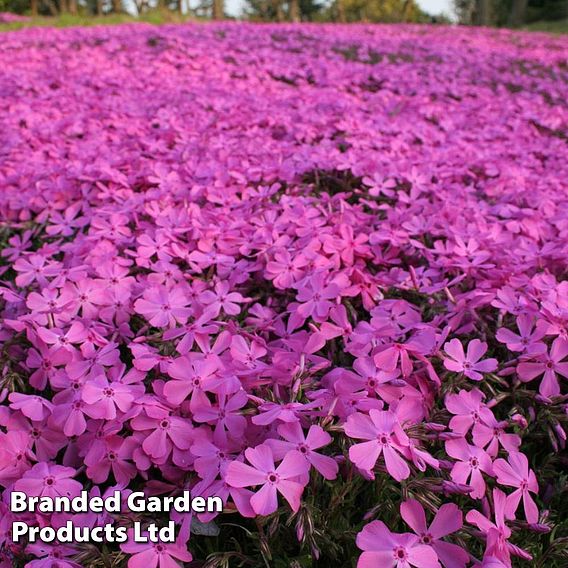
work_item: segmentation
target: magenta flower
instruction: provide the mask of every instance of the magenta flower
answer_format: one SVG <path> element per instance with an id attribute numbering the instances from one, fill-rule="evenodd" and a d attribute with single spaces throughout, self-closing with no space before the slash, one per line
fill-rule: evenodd
<path id="1" fill-rule="evenodd" d="M 534 352 L 544 348 L 544 344 L 540 340 L 544 337 L 545 333 L 543 329 L 534 325 L 534 317 L 522 314 L 517 317 L 517 326 L 519 330 L 519 335 L 506 328 L 499 329 L 496 334 L 496 338 L 501 342 L 506 344 L 509 350 L 522 352 L 529 351 Z"/>
<path id="2" fill-rule="evenodd" d="M 29 496 L 48 497 L 52 498 L 59 496 L 73 497 L 78 496 L 83 488 L 81 483 L 73 479 L 77 472 L 73 468 L 50 464 L 42 462 L 37 464 L 23 474 L 22 478 L 15 482 L 14 490 L 24 492 Z"/>
<path id="3" fill-rule="evenodd" d="M 288 452 L 278 467 L 275 466 L 272 451 L 268 445 L 264 444 L 253 448 L 248 448 L 245 452 L 245 456 L 252 466 L 234 460 L 229 466 L 225 478 L 226 482 L 231 486 L 239 488 L 254 486 L 262 486 L 251 498 L 250 503 L 256 514 L 265 516 L 275 511 L 278 507 L 277 494 L 281 493 L 294 511 L 299 509 L 303 486 L 296 479 L 304 475 L 308 469 L 309 465 L 301 453 L 297 451 Z"/>
<path id="4" fill-rule="evenodd" d="M 206 290 L 200 296 L 200 301 L 211 309 L 213 314 L 216 316 L 222 311 L 229 315 L 238 315 L 241 309 L 239 304 L 244 302 L 245 300 L 242 295 L 236 292 L 230 292 L 230 286 L 228 282 L 222 281 L 215 285 L 214 291 Z"/>
<path id="5" fill-rule="evenodd" d="M 26 395 L 14 392 L 9 395 L 10 407 L 15 410 L 20 410 L 26 417 L 36 421 L 42 421 L 49 417 L 53 409 L 53 404 L 47 400 L 40 396 L 34 395 Z"/>
<path id="6" fill-rule="evenodd" d="M 299 282 L 296 286 L 298 290 L 297 299 L 300 304 L 297 310 L 298 314 L 304 318 L 313 317 L 316 321 L 320 321 L 327 317 L 329 311 L 333 306 L 333 302 L 339 295 L 340 287 L 334 283 L 326 283 L 326 275 L 320 271 L 304 281 Z"/>
<path id="7" fill-rule="evenodd" d="M 464 568 L 469 560 L 469 555 L 459 546 L 440 539 L 461 529 L 463 522 L 463 515 L 455 504 L 445 504 L 440 507 L 431 524 L 427 525 L 424 509 L 418 501 L 411 499 L 402 503 L 400 509 L 401 515 L 404 520 L 418 536 L 422 544 L 432 546 L 444 568 Z"/>
<path id="8" fill-rule="evenodd" d="M 545 351 L 532 357 L 528 353 L 528 359 L 534 359 L 522 362 L 517 366 L 517 372 L 521 381 L 526 382 L 530 382 L 539 376 L 544 375 L 539 387 L 539 392 L 546 397 L 554 396 L 560 394 L 560 386 L 558 381 L 557 374 L 562 376 L 568 379 L 568 361 L 564 361 L 568 356 L 568 340 L 561 337 L 557 337 L 552 344 L 549 352 Z"/>
<path id="9" fill-rule="evenodd" d="M 375 568 L 379 566 L 383 568 L 407 568 L 411 567 L 422 568 L 440 568 L 440 564 L 436 553 L 432 547 L 421 543 L 418 536 L 408 533 L 399 534 L 393 533 L 380 521 L 374 521 L 367 525 L 363 529 L 357 536 L 357 546 L 364 551 L 359 558 L 356 568 Z"/>
<path id="10" fill-rule="evenodd" d="M 181 357 L 173 361 L 168 368 L 168 374 L 173 380 L 168 381 L 164 387 L 164 394 L 170 403 L 176 406 L 180 404 L 191 394 L 191 404 L 194 409 L 203 405 L 207 406 L 208 401 L 204 391 L 209 390 L 219 382 L 216 380 L 218 367 L 216 363 L 212 361 L 202 360 L 191 361 L 188 357 Z"/>
<path id="11" fill-rule="evenodd" d="M 24 431 L 13 430 L 6 433 L 0 431 L 0 485 L 6 486 L 20 479 L 24 473 L 31 467 L 31 460 L 35 460 L 35 457 L 31 450 L 29 437 Z"/>
<path id="12" fill-rule="evenodd" d="M 86 405 L 84 412 L 93 418 L 97 418 L 109 420 L 115 419 L 117 415 L 117 410 L 121 412 L 126 412 L 130 409 L 132 404 L 140 390 L 133 386 L 124 384 L 117 381 L 109 382 L 105 375 L 100 375 L 87 381 L 82 389 L 82 398 Z"/>
<path id="13" fill-rule="evenodd" d="M 480 423 L 490 424 L 491 420 L 495 420 L 492 412 L 483 401 L 484 395 L 479 389 L 473 389 L 470 391 L 461 390 L 456 394 L 451 394 L 446 397 L 445 401 L 445 405 L 448 411 L 455 415 L 450 421 L 449 426 L 454 431 L 464 435 L 474 426 Z"/>
<path id="14" fill-rule="evenodd" d="M 324 477 L 331 480 L 336 478 L 338 470 L 338 463 L 332 458 L 313 451 L 328 445 L 332 442 L 332 437 L 318 425 L 312 425 L 309 430 L 307 436 L 304 433 L 302 428 L 298 422 L 293 422 L 278 425 L 278 432 L 284 440 L 270 439 L 266 441 L 273 451 L 274 457 L 278 460 L 284 458 L 290 451 L 297 450 L 306 460 L 313 467 Z"/>
<path id="15" fill-rule="evenodd" d="M 84 458 L 84 462 L 87 467 L 87 476 L 96 483 L 104 483 L 108 478 L 111 470 L 118 485 L 126 487 L 129 481 L 135 477 L 137 473 L 137 469 L 132 462 L 133 451 L 139 444 L 131 437 L 124 439 L 119 436 L 115 435 L 109 437 L 104 440 L 97 440 L 89 449 Z"/>
<path id="16" fill-rule="evenodd" d="M 485 451 L 475 446 L 470 445 L 463 439 L 447 441 L 445 445 L 448 455 L 459 461 L 455 462 L 451 471 L 451 477 L 454 482 L 462 484 L 470 484 L 473 489 L 470 495 L 474 498 L 480 498 L 485 495 L 486 484 L 482 473 L 493 475 L 492 463 L 491 459 Z"/>
<path id="17" fill-rule="evenodd" d="M 136 312 L 146 317 L 153 326 L 160 327 L 174 327 L 176 323 L 184 323 L 191 314 L 191 309 L 187 307 L 188 301 L 184 291 L 180 288 L 175 288 L 168 290 L 163 287 L 150 287 L 144 293 L 143 298 L 136 301 L 134 305 Z"/>
<path id="18" fill-rule="evenodd" d="M 379 457 L 383 455 L 388 473 L 398 481 L 408 478 L 410 474 L 410 469 L 407 463 L 401 456 L 409 446 L 409 440 L 399 423 L 395 414 L 390 411 L 379 411 L 372 408 L 368 415 L 357 413 L 350 415 L 344 427 L 345 433 L 352 438 L 368 440 L 367 442 L 356 444 L 349 449 L 349 457 L 354 464 L 374 479 L 373 469 Z"/>
<path id="19" fill-rule="evenodd" d="M 472 510 L 467 513 L 466 518 L 467 522 L 476 526 L 482 532 L 486 539 L 486 549 L 484 557 L 489 559 L 489 565 L 493 566 L 496 561 L 503 563 L 507 567 L 511 566 L 510 556 L 512 552 L 529 560 L 533 558 L 530 555 L 521 549 L 514 547 L 508 541 L 512 533 L 511 529 L 505 524 L 506 514 L 506 495 L 496 487 L 493 491 L 494 522 L 476 510 Z"/>
<path id="20" fill-rule="evenodd" d="M 474 444 L 478 447 L 483 448 L 493 460 L 497 456 L 500 446 L 508 452 L 517 452 L 522 440 L 518 435 L 506 432 L 505 429 L 508 425 L 507 421 L 498 422 L 492 415 L 490 419 L 483 422 L 481 421 L 475 424 L 473 428 L 473 438 Z"/>
<path id="21" fill-rule="evenodd" d="M 444 366 L 449 370 L 462 373 L 469 378 L 476 381 L 480 381 L 483 377 L 482 373 L 494 372 L 497 368 L 497 360 L 492 358 L 483 360 L 481 359 L 487 350 L 487 344 L 477 339 L 470 341 L 468 345 L 466 354 L 461 343 L 458 339 L 453 339 L 444 345 L 444 350 L 448 357 L 444 358 Z"/>
<path id="22" fill-rule="evenodd" d="M 128 568 L 179 568 L 179 562 L 191 562 L 192 556 L 183 544 L 179 543 L 154 543 L 150 542 L 146 543 L 138 543 L 134 542 L 132 533 L 130 532 L 128 541 L 120 545 L 121 550 L 126 553 L 132 555 L 128 561 Z"/>
<path id="23" fill-rule="evenodd" d="M 528 460 L 524 454 L 517 452 L 510 452 L 508 456 L 508 460 L 500 459 L 495 460 L 493 466 L 496 477 L 499 484 L 517 488 L 514 492 L 506 497 L 506 502 L 505 511 L 507 518 L 514 519 L 521 499 L 522 498 L 526 518 L 529 523 L 537 523 L 539 517 L 537 507 L 530 493 L 538 494 L 538 484 L 534 472 L 529 469 Z"/>
<path id="24" fill-rule="evenodd" d="M 241 410 L 248 402 L 248 398 L 245 391 L 241 390 L 229 397 L 221 392 L 218 396 L 218 405 L 204 404 L 195 408 L 193 415 L 194 420 L 198 422 L 210 422 L 214 424 L 216 432 L 221 432 L 224 437 L 229 432 L 233 438 L 240 438 L 243 434 L 246 428 L 247 423 L 246 418 L 242 415 Z"/>
<path id="25" fill-rule="evenodd" d="M 192 443 L 192 439 L 191 435 L 192 427 L 190 423 L 185 419 L 178 416 L 172 416 L 166 411 L 162 409 L 154 409 L 150 408 L 146 410 L 146 414 L 142 413 L 132 419 L 131 425 L 134 430 L 144 432 L 144 436 L 142 444 L 142 448 L 147 455 L 156 460 L 161 461 L 167 458 L 170 454 L 174 447 L 180 450 L 188 450 Z"/>
<path id="26" fill-rule="evenodd" d="M 78 549 L 60 544 L 52 545 L 37 542 L 28 545 L 26 548 L 26 553 L 33 554 L 39 558 L 31 561 L 26 564 L 26 568 L 81 568 L 80 564 L 71 559 L 78 553 Z"/>

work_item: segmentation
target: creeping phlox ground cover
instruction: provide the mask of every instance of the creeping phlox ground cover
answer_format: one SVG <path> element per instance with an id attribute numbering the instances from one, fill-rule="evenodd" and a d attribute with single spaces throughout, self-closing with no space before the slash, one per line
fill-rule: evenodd
<path id="1" fill-rule="evenodd" d="M 154 27 L 144 25 L 63 30 L 31 29 L 0 36 L 1 395 L 0 420 L 0 522 L 1 566 L 55 567 L 254 566 L 462 567 L 565 566 L 567 559 L 566 453 L 568 353 L 568 42 L 565 38 L 486 30 L 401 26 L 265 26 L 222 24 Z M 12 513 L 8 506 L 12 490 L 39 497 L 109 496 L 118 489 L 156 496 L 221 496 L 224 513 Z M 176 543 L 13 543 L 9 529 L 16 520 L 38 527 L 62 527 L 70 520 L 78 527 L 176 521 Z"/>

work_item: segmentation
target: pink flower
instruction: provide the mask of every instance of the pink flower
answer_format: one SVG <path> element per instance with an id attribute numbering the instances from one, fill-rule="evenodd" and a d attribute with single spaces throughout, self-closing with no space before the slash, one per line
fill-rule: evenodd
<path id="1" fill-rule="evenodd" d="M 115 419 L 117 415 L 117 410 L 124 412 L 128 411 L 140 390 L 134 386 L 123 384 L 117 381 L 109 382 L 105 375 L 101 374 L 94 378 L 87 380 L 82 390 L 82 398 L 86 405 L 84 412 L 93 418 L 97 418 L 109 420 Z"/>
<path id="2" fill-rule="evenodd" d="M 517 326 L 519 330 L 519 335 L 506 328 L 502 328 L 497 331 L 496 336 L 497 340 L 506 344 L 509 350 L 523 352 L 528 350 L 532 352 L 542 349 L 545 345 L 540 341 L 546 333 L 538 326 L 533 331 L 534 323 L 534 317 L 522 314 L 517 317 Z"/>
<path id="3" fill-rule="evenodd" d="M 191 562 L 192 556 L 183 544 L 179 543 L 154 543 L 150 542 L 146 543 L 136 543 L 133 539 L 133 534 L 129 530 L 129 541 L 120 545 L 121 550 L 128 554 L 132 554 L 128 561 L 128 568 L 178 568 L 181 566 L 179 562 Z"/>
<path id="4" fill-rule="evenodd" d="M 192 361 L 185 356 L 177 359 L 168 367 L 168 374 L 173 380 L 168 381 L 164 387 L 164 394 L 170 403 L 176 406 L 180 404 L 190 395 L 192 408 L 195 409 L 199 407 L 208 405 L 208 400 L 203 391 L 210 390 L 218 384 L 217 375 L 218 366 L 214 361 L 200 360 Z"/>
<path id="5" fill-rule="evenodd" d="M 103 440 L 97 440 L 89 449 L 84 458 L 84 462 L 87 467 L 87 476 L 96 483 L 104 483 L 108 477 L 111 470 L 117 483 L 122 487 L 126 487 L 129 481 L 135 477 L 137 473 L 137 469 L 131 461 L 134 448 L 139 444 L 131 437 L 124 439 L 118 435 L 110 436 Z"/>
<path id="6" fill-rule="evenodd" d="M 48 282 L 47 278 L 51 278 L 57 275 L 59 271 L 58 263 L 51 262 L 39 254 L 33 254 L 25 258 L 21 258 L 15 261 L 14 266 L 14 270 L 18 272 L 16 279 L 17 286 L 26 287 L 36 281 L 43 287 L 47 286 Z"/>
<path id="7" fill-rule="evenodd" d="M 53 545 L 42 543 L 31 543 L 26 548 L 26 552 L 41 557 L 27 563 L 25 568 L 81 568 L 81 565 L 70 558 L 78 553 L 78 549 L 59 544 Z"/>
<path id="8" fill-rule="evenodd" d="M 491 476 L 493 472 L 491 459 L 485 451 L 475 446 L 470 445 L 463 439 L 447 441 L 445 445 L 448 455 L 458 460 L 453 466 L 451 473 L 451 477 L 454 482 L 465 484 L 469 483 L 473 488 L 471 495 L 474 498 L 480 498 L 484 496 L 486 488 L 486 484 L 483 476 L 483 472 Z"/>
<path id="9" fill-rule="evenodd" d="M 528 460 L 524 454 L 517 452 L 509 452 L 508 461 L 502 459 L 498 459 L 494 462 L 493 467 L 499 484 L 517 488 L 513 493 L 507 496 L 505 511 L 507 518 L 514 519 L 521 499 L 522 498 L 526 518 L 529 523 L 537 523 L 539 515 L 537 507 L 529 492 L 538 493 L 538 486 L 536 477 L 533 471 L 529 469 Z"/>
<path id="10" fill-rule="evenodd" d="M 72 479 L 76 474 L 75 469 L 41 462 L 35 465 L 23 474 L 22 478 L 17 481 L 14 486 L 15 490 L 24 492 L 29 496 L 48 497 L 52 498 L 59 496 L 73 497 L 78 496 L 83 488 L 81 483 Z"/>
<path id="11" fill-rule="evenodd" d="M 216 316 L 223 310 L 226 314 L 235 316 L 239 314 L 241 310 L 239 303 L 243 303 L 245 300 L 242 295 L 236 292 L 230 292 L 230 287 L 229 283 L 225 281 L 221 281 L 215 285 L 214 292 L 209 290 L 203 292 L 200 296 L 200 301 L 211 309 L 213 314 Z"/>
<path id="12" fill-rule="evenodd" d="M 345 433 L 352 438 L 368 440 L 367 442 L 356 444 L 349 449 L 349 456 L 352 462 L 374 479 L 373 469 L 379 457 L 383 454 L 387 470 L 392 477 L 398 481 L 408 478 L 410 474 L 409 466 L 400 455 L 409 445 L 409 441 L 393 412 L 371 409 L 368 415 L 357 413 L 350 415 L 344 427 Z"/>
<path id="13" fill-rule="evenodd" d="M 26 362 L 27 366 L 31 369 L 36 369 L 31 375 L 29 379 L 31 385 L 38 390 L 43 390 L 47 386 L 47 382 L 55 372 L 57 367 L 63 365 L 71 360 L 72 356 L 68 351 L 62 350 L 55 346 L 49 347 L 41 341 L 36 341 L 36 347 L 29 350 Z"/>
<path id="14" fill-rule="evenodd" d="M 194 420 L 201 422 L 212 422 L 215 426 L 215 430 L 221 432 L 224 436 L 228 433 L 235 438 L 240 438 L 243 434 L 246 428 L 247 423 L 246 418 L 242 415 L 241 410 L 248 402 L 248 398 L 244 390 L 241 390 L 229 397 L 222 393 L 218 395 L 218 405 L 208 405 L 204 404 L 195 408 L 193 416 Z"/>
<path id="15" fill-rule="evenodd" d="M 301 304 L 297 309 L 298 314 L 305 319 L 311 316 L 318 321 L 325 319 L 333 305 L 332 301 L 339 297 L 340 287 L 334 283 L 326 283 L 326 275 L 321 272 L 317 272 L 296 285 L 298 290 L 297 299 Z"/>
<path id="16" fill-rule="evenodd" d="M 256 514 L 265 516 L 274 512 L 278 508 L 277 493 L 281 493 L 295 512 L 299 509 L 303 487 L 296 479 L 304 475 L 309 467 L 307 462 L 300 452 L 294 451 L 288 452 L 278 467 L 275 467 L 273 453 L 268 445 L 264 444 L 253 448 L 247 448 L 244 454 L 253 467 L 238 461 L 233 461 L 229 466 L 225 478 L 229 485 L 239 488 L 253 486 L 262 486 L 251 498 L 250 503 Z"/>
<path id="17" fill-rule="evenodd" d="M 158 408 L 156 409 L 147 409 L 146 414 L 142 413 L 132 419 L 131 425 L 134 430 L 146 432 L 141 446 L 146 454 L 156 460 L 162 461 L 168 457 L 172 451 L 173 446 L 183 451 L 189 449 L 192 443 L 192 427 L 190 422 L 182 417 L 169 415 L 167 411 Z"/>
<path id="18" fill-rule="evenodd" d="M 173 288 L 169 290 L 164 287 L 156 287 L 149 288 L 144 291 L 143 298 L 136 301 L 134 305 L 135 311 L 147 318 L 152 325 L 158 327 L 173 327 L 178 323 L 183 324 L 191 314 L 191 309 L 187 307 L 188 301 L 184 292 L 181 288 Z"/>
<path id="19" fill-rule="evenodd" d="M 13 430 L 6 433 L 0 431 L 0 484 L 6 486 L 20 479 L 24 473 L 31 467 L 31 461 L 36 459 L 30 448 L 30 440 L 27 434 L 22 431 Z"/>
<path id="20" fill-rule="evenodd" d="M 533 357 L 528 356 L 535 361 L 521 362 L 517 367 L 517 372 L 521 381 L 526 382 L 530 382 L 540 375 L 544 375 L 539 387 L 539 392 L 543 395 L 547 397 L 555 396 L 560 394 L 560 386 L 558 381 L 557 374 L 558 374 L 568 379 L 568 361 L 564 361 L 568 355 L 568 340 L 561 337 L 557 337 L 552 344 L 549 353 L 545 351 Z"/>
<path id="21" fill-rule="evenodd" d="M 7 424 L 8 431 L 18 431 L 25 432 L 29 437 L 29 441 L 32 446 L 34 453 L 39 461 L 49 461 L 55 458 L 59 450 L 67 444 L 67 438 L 61 431 L 56 428 L 52 427 L 52 424 L 45 421 L 29 421 L 21 414 L 15 413 L 10 418 Z"/>
<path id="22" fill-rule="evenodd" d="M 400 508 L 401 516 L 419 537 L 421 543 L 432 546 L 444 568 L 464 568 L 468 562 L 469 556 L 460 546 L 441 540 L 444 537 L 461 529 L 463 522 L 463 515 L 455 504 L 445 504 L 440 507 L 429 527 L 427 526 L 424 509 L 418 501 L 411 499 L 402 503 Z"/>
<path id="23" fill-rule="evenodd" d="M 469 378 L 473 380 L 480 381 L 483 377 L 482 373 L 494 372 L 497 368 L 497 360 L 492 358 L 483 360 L 481 359 L 487 350 L 487 344 L 477 339 L 470 341 L 467 348 L 467 354 L 465 354 L 461 342 L 457 339 L 453 339 L 444 345 L 444 350 L 448 357 L 444 359 L 444 366 L 449 370 L 462 373 Z"/>
<path id="24" fill-rule="evenodd" d="M 14 392 L 9 395 L 10 405 L 11 409 L 20 410 L 24 416 L 36 421 L 42 421 L 49 417 L 53 409 L 53 404 L 47 400 L 40 396 L 34 395 L 26 395 Z"/>
<path id="25" fill-rule="evenodd" d="M 357 568 L 408 568 L 412 566 L 418 568 L 440 568 L 436 552 L 431 546 L 421 543 L 418 536 L 408 533 L 399 534 L 393 533 L 380 521 L 374 521 L 367 525 L 363 529 L 357 536 L 357 546 L 364 551 L 357 562 Z"/>
<path id="26" fill-rule="evenodd" d="M 305 436 L 302 428 L 298 422 L 293 422 L 278 425 L 278 432 L 284 440 L 269 439 L 265 442 L 272 448 L 275 459 L 281 459 L 291 451 L 296 450 L 324 477 L 331 480 L 336 478 L 338 470 L 338 463 L 332 458 L 313 451 L 331 443 L 333 438 L 318 425 L 312 425 L 309 430 L 307 436 Z"/>
<path id="27" fill-rule="evenodd" d="M 447 410 L 456 416 L 451 418 L 449 425 L 452 430 L 464 435 L 469 431 L 471 427 L 481 422 L 488 424 L 494 417 L 492 412 L 483 401 L 484 395 L 479 389 L 473 389 L 470 391 L 460 390 L 458 394 L 451 394 L 446 397 L 445 404 Z"/>
<path id="28" fill-rule="evenodd" d="M 493 501 L 495 522 L 493 522 L 478 511 L 474 510 L 469 511 L 466 515 L 467 522 L 476 526 L 481 530 L 486 539 L 486 549 L 484 557 L 501 562 L 507 567 L 511 565 L 510 561 L 510 557 L 512 546 L 508 541 L 511 535 L 511 530 L 505 523 L 506 495 L 498 489 L 493 489 Z"/>
<path id="29" fill-rule="evenodd" d="M 518 435 L 506 432 L 505 429 L 508 425 L 507 421 L 498 422 L 491 414 L 491 418 L 483 422 L 481 421 L 475 424 L 473 428 L 473 440 L 475 445 L 485 450 L 492 459 L 497 456 L 500 446 L 509 452 L 517 452 L 522 440 Z"/>
<path id="30" fill-rule="evenodd" d="M 303 276 L 304 272 L 304 267 L 308 264 L 308 260 L 301 253 L 293 256 L 285 249 L 274 253 L 274 260 L 269 261 L 266 266 L 266 274 L 268 279 L 272 280 L 276 288 L 281 289 L 289 288 Z"/>

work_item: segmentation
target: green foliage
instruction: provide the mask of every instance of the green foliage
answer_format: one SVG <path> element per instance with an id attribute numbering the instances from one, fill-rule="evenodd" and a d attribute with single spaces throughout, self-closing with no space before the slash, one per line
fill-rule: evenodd
<path id="1" fill-rule="evenodd" d="M 29 0 L 0 0 L 0 12 L 10 12 L 18 14 L 24 14 L 28 10 L 30 5 Z"/>
<path id="2" fill-rule="evenodd" d="M 373 22 L 395 22 L 408 21 L 415 22 L 427 20 L 427 16 L 420 9 L 414 0 L 337 0 L 331 3 L 317 0 L 298 0 L 299 13 L 301 21 L 337 21 L 341 19 L 340 13 L 344 13 L 344 19 L 348 22 L 366 21 Z M 259 21 L 291 20 L 290 1 L 274 0 L 246 0 L 245 13 L 249 19 Z"/>
<path id="3" fill-rule="evenodd" d="M 52 27 L 61 28 L 77 26 L 112 25 L 128 23 L 148 23 L 157 25 L 171 23 L 180 23 L 188 20 L 188 18 L 172 12 L 165 14 L 164 12 L 155 10 L 147 12 L 137 17 L 126 14 L 110 14 L 103 16 L 93 16 L 86 14 L 79 15 L 63 14 L 56 17 L 41 17 L 33 18 L 28 22 L 21 22 L 9 24 L 0 24 L 0 31 L 15 30 L 28 27 Z"/>
<path id="4" fill-rule="evenodd" d="M 344 7 L 347 21 L 391 22 L 406 21 L 420 21 L 424 19 L 424 15 L 414 0 L 343 0 Z"/>
<path id="5" fill-rule="evenodd" d="M 524 18 L 524 23 L 543 22 L 539 25 L 543 31 L 548 31 L 548 27 L 544 22 L 563 20 L 568 18 L 568 2 L 565 0 L 528 0 L 528 3 Z M 514 0 L 491 0 L 491 24 L 498 26 L 505 26 L 509 24 Z M 459 21 L 465 24 L 472 24 L 476 8 L 476 0 L 454 0 L 453 5 Z M 562 31 L 562 24 L 559 30 L 557 26 L 551 26 L 556 31 Z M 566 28 L 566 22 L 563 27 Z"/>
<path id="6" fill-rule="evenodd" d="M 568 33 L 568 18 L 563 20 L 549 21 L 538 21 L 527 25 L 526 28 L 531 31 L 536 31 L 554 33 L 564 34 Z"/>

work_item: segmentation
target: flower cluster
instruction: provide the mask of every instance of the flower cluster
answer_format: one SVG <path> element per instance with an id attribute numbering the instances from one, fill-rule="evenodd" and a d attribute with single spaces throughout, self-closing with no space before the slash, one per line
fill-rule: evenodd
<path id="1" fill-rule="evenodd" d="M 31 21 L 31 18 L 9 12 L 0 12 L 0 24 L 7 24 L 27 22 Z"/>
<path id="2" fill-rule="evenodd" d="M 568 106 L 567 42 L 563 38 L 498 31 L 402 26 L 264 26 L 223 24 L 155 27 L 145 25 L 61 30 L 33 29 L 3 35 L 0 50 L 0 275 L 0 398 L 0 566 L 68 567 L 97 565 L 80 545 L 15 545 L 6 527 L 16 518 L 38 526 L 63 526 L 68 519 L 87 527 L 108 522 L 108 515 L 13 514 L 6 508 L 12 489 L 36 496 L 103 495 L 118 488 L 165 496 L 189 489 L 194 496 L 221 495 L 233 523 L 285 512 L 305 519 L 320 487 L 362 482 L 357 487 L 383 487 L 398 504 L 391 509 L 367 498 L 359 507 L 359 567 L 511 566 L 511 557 L 530 558 L 517 535 L 548 531 L 546 505 L 555 493 L 554 475 L 539 474 L 534 442 L 552 452 L 564 450 L 568 367 Z M 191 562 L 195 529 L 211 530 L 214 515 L 171 514 L 179 530 L 176 544 L 126 544 L 112 554 L 128 556 L 130 568 Z M 309 533 L 313 556 L 326 553 L 317 547 L 317 529 Z M 307 523 L 298 524 L 298 538 L 307 542 Z M 128 511 L 114 521 L 129 522 Z"/>

